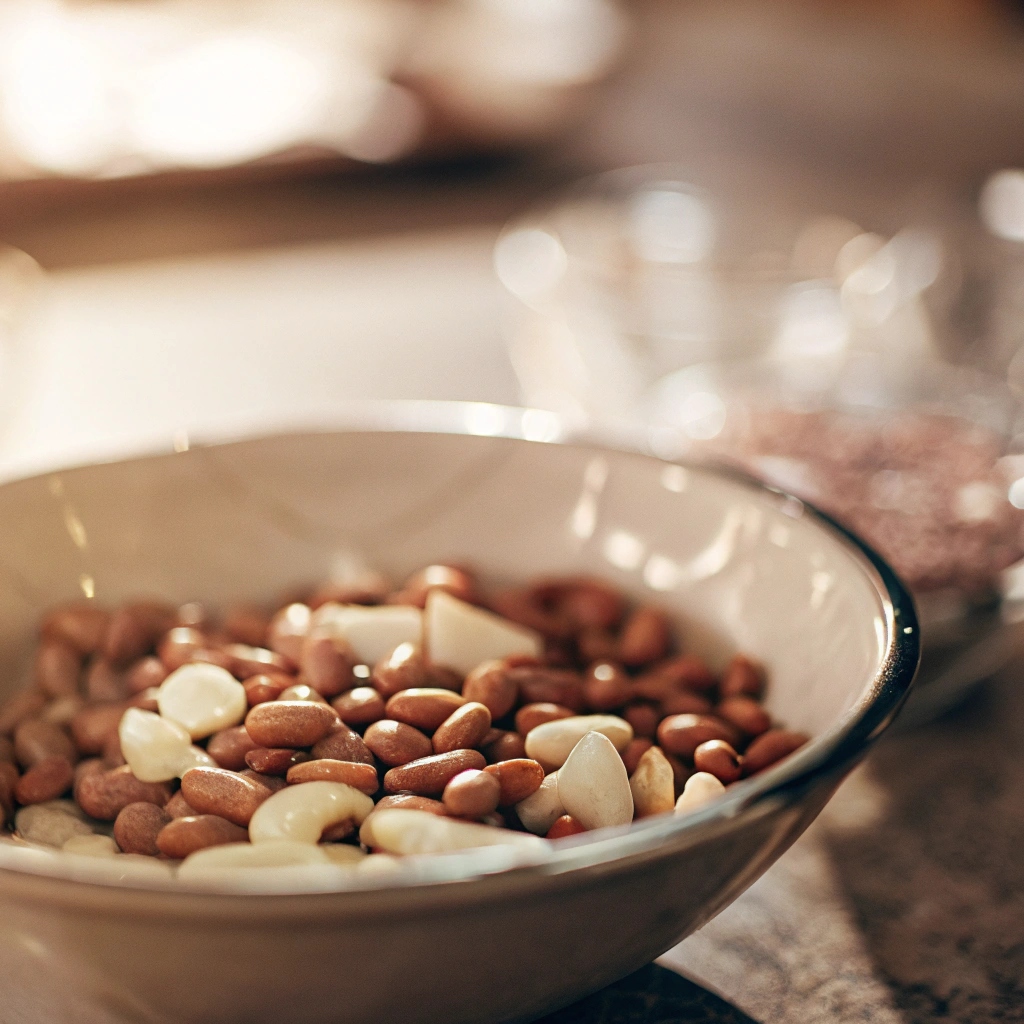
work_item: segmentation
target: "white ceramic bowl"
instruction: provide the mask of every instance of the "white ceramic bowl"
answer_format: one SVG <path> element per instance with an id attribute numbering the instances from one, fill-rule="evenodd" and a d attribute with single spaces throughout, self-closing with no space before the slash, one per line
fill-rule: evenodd
<path id="1" fill-rule="evenodd" d="M 6 689 L 15 689 L 40 609 L 91 589 L 102 603 L 142 594 L 217 602 L 271 597 L 290 584 L 323 578 L 340 559 L 358 557 L 397 575 L 438 558 L 467 561 L 499 580 L 563 571 L 597 573 L 679 615 L 685 645 L 718 663 L 737 648 L 764 660 L 770 672 L 769 708 L 783 723 L 812 733 L 814 740 L 786 762 L 733 788 L 716 803 L 686 818 L 669 817 L 560 845 L 551 855 L 520 862 L 492 850 L 426 860 L 392 875 L 348 881 L 343 869 L 282 871 L 223 890 L 197 891 L 156 870 L 0 844 L 0 995 L 6 1020 L 25 1022 L 253 1022 L 459 1022 L 528 1020 L 639 968 L 714 915 L 762 873 L 813 819 L 838 783 L 893 717 L 910 688 L 919 651 L 912 601 L 886 567 L 862 545 L 795 500 L 742 478 L 601 449 L 478 434 L 548 435 L 543 417 L 490 407 L 442 406 L 415 409 L 361 431 L 272 437 L 74 470 L 0 486 L 0 652 Z"/>

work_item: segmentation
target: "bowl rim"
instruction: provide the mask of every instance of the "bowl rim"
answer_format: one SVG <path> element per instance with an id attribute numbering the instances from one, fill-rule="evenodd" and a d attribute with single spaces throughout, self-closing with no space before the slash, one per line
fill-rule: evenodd
<path id="1" fill-rule="evenodd" d="M 314 898 L 350 899 L 357 908 L 365 897 L 393 893 L 418 905 L 441 900 L 450 907 L 456 890 L 472 899 L 473 883 L 488 885 L 497 876 L 527 886 L 583 869 L 625 871 L 633 862 L 691 847 L 745 819 L 789 807 L 821 782 L 837 784 L 890 724 L 910 692 L 920 657 L 920 632 L 913 597 L 886 562 L 868 544 L 816 507 L 735 467 L 696 460 L 669 460 L 655 453 L 639 434 L 603 435 L 594 430 L 569 428 L 552 412 L 489 403 L 401 401 L 356 401 L 335 412 L 330 423 L 303 424 L 256 434 L 246 429 L 193 444 L 204 451 L 291 436 L 407 433 L 504 439 L 527 444 L 553 444 L 667 465 L 680 465 L 730 480 L 765 496 L 794 518 L 808 517 L 850 553 L 873 585 L 884 613 L 887 637 L 878 669 L 851 707 L 831 727 L 780 764 L 734 786 L 708 806 L 682 817 L 663 815 L 605 831 L 599 838 L 583 836 L 535 851 L 496 847 L 411 859 L 388 872 L 362 873 L 335 866 L 306 865 L 279 869 L 255 886 L 248 877 L 180 881 L 168 872 L 129 869 L 115 859 L 69 856 L 58 850 L 40 850 L 8 842 L 0 843 L 0 880 L 65 882 L 83 896 L 89 888 L 110 906 L 110 889 L 187 901 L 193 913 L 197 894 L 224 907 L 223 900 L 251 905 L 251 897 Z M 127 464 L 174 456 L 167 450 L 110 458 L 68 468 L 68 473 L 102 465 Z M 46 479 L 54 471 L 3 482 L 4 486 Z"/>

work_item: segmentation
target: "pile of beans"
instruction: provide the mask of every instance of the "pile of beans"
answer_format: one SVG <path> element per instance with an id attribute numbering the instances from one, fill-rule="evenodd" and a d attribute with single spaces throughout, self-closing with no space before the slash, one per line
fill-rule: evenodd
<path id="1" fill-rule="evenodd" d="M 276 611 L 238 606 L 217 620 L 203 606 L 134 602 L 109 611 L 88 602 L 54 609 L 41 623 L 32 684 L 0 707 L 0 820 L 18 841 L 98 856 L 140 855 L 180 864 L 179 872 L 330 862 L 366 869 L 376 854 L 422 854 L 497 844 L 529 845 L 658 814 L 691 811 L 796 750 L 808 737 L 775 726 L 761 703 L 765 678 L 758 664 L 738 654 L 718 676 L 697 656 L 677 651 L 670 620 L 654 606 L 633 607 L 608 583 L 588 578 L 549 579 L 486 596 L 469 570 L 436 564 L 414 574 L 395 592 L 377 575 L 293 597 Z"/>

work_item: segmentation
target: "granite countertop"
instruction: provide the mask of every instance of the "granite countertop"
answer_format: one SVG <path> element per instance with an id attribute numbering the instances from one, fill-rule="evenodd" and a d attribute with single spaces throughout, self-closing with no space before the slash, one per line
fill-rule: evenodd
<path id="1" fill-rule="evenodd" d="M 1024 688 L 1020 684 L 1024 666 L 1018 662 L 938 723 L 885 736 L 864 766 L 851 776 L 807 833 L 754 886 L 708 925 L 665 955 L 659 962 L 684 974 L 684 979 L 653 966 L 548 1019 L 543 1024 L 647 1024 L 705 1022 L 717 1024 L 840 1024 L 869 1021 L 873 1024 L 984 1024 L 1024 1020 Z"/>

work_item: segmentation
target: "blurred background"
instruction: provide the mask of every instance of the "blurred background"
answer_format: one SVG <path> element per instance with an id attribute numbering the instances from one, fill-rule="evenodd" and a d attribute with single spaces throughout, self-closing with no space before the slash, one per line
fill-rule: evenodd
<path id="1" fill-rule="evenodd" d="M 0 0 L 0 478 L 144 450 L 169 450 L 250 431 L 327 424 L 353 399 L 468 399 L 467 430 L 501 432 L 505 405 L 539 406 L 576 428 L 668 457 L 726 459 L 816 502 L 872 540 L 912 585 L 924 618 L 925 667 L 905 724 L 922 723 L 956 704 L 975 683 L 1003 671 L 991 706 L 893 743 L 877 772 L 850 783 L 820 827 L 734 907 L 673 954 L 672 964 L 718 987 L 761 1020 L 989 1021 L 1020 1005 L 1024 942 L 1009 893 L 1022 881 L 1005 873 L 1021 829 L 998 780 L 1021 772 L 1004 757 L 1022 745 L 1016 701 L 1024 586 L 1024 4 L 1010 0 Z M 994 833 L 990 851 L 969 844 L 980 832 Z"/>

